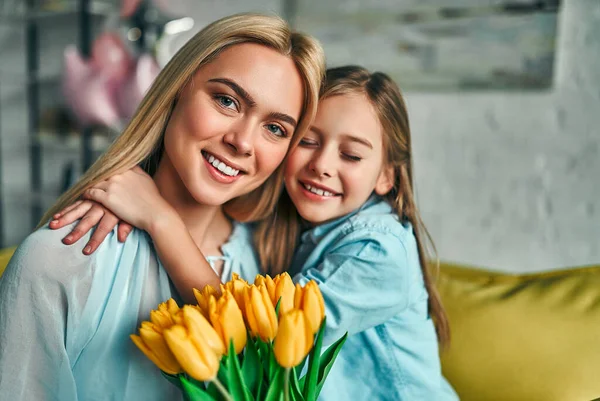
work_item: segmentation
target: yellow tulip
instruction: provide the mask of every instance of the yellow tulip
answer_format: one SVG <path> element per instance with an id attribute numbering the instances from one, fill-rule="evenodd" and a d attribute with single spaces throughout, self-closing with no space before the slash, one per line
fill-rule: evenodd
<path id="1" fill-rule="evenodd" d="M 313 334 L 304 312 L 298 309 L 294 309 L 289 312 L 281 316 L 280 321 L 279 330 L 274 342 L 274 355 L 279 365 L 285 368 L 291 368 L 296 366 L 306 357 L 313 345 Z"/>
<path id="2" fill-rule="evenodd" d="M 325 315 L 325 309 L 323 297 L 319 288 L 315 281 L 311 280 L 303 287 L 296 283 L 296 288 L 294 300 L 294 308 L 303 310 L 305 313 L 312 331 L 314 333 L 318 332 L 319 329 Z"/>
<path id="3" fill-rule="evenodd" d="M 221 285 L 221 291 L 223 294 L 226 290 L 232 293 L 240 309 L 240 310 L 244 311 L 244 293 L 249 285 L 246 281 L 240 278 L 238 274 L 232 272 L 232 279 L 226 283 Z"/>
<path id="4" fill-rule="evenodd" d="M 181 366 L 190 376 L 199 381 L 205 381 L 214 379 L 219 369 L 220 356 L 210 347 L 202 335 L 193 335 L 181 325 L 175 325 L 170 328 L 165 330 L 164 334 L 166 342 Z"/>
<path id="5" fill-rule="evenodd" d="M 242 313 L 234 297 L 229 291 L 225 291 L 218 301 L 212 295 L 209 299 L 209 312 L 210 320 L 215 330 L 219 334 L 225 345 L 225 354 L 228 354 L 230 341 L 233 340 L 236 355 L 240 353 L 246 345 L 247 339 L 246 327 L 244 321 Z"/>
<path id="6" fill-rule="evenodd" d="M 276 306 L 279 301 L 279 316 L 291 310 L 294 306 L 294 296 L 295 288 L 292 280 L 290 276 L 286 271 L 276 276 L 273 280 L 275 285 L 274 296 L 272 297 L 273 305 Z"/>
<path id="7" fill-rule="evenodd" d="M 173 375 L 181 372 L 182 369 L 175 357 L 169 349 L 163 336 L 163 329 L 159 327 L 155 324 L 150 322 L 143 322 L 139 331 L 141 335 L 131 335 L 130 337 L 134 343 L 158 368 L 167 373 Z"/>
<path id="8" fill-rule="evenodd" d="M 150 318 L 151 322 L 155 324 L 160 330 L 162 333 L 162 329 L 170 327 L 175 323 L 174 316 L 177 315 L 180 309 L 175 300 L 171 298 L 166 302 L 160 303 L 157 310 L 152 310 L 150 313 Z"/>
<path id="9" fill-rule="evenodd" d="M 257 275 L 255 279 L 254 284 L 258 287 L 262 285 L 266 286 L 269 296 L 272 301 L 274 306 L 275 306 L 277 301 L 275 299 L 275 284 L 272 278 L 271 278 L 268 274 L 264 276 L 260 275 Z"/>
<path id="10" fill-rule="evenodd" d="M 209 322 L 202 314 L 198 308 L 190 305 L 186 305 L 182 308 L 183 316 L 183 325 L 192 339 L 200 338 L 219 356 L 225 353 L 225 347 L 221 338 Z"/>
<path id="11" fill-rule="evenodd" d="M 244 303 L 246 310 L 246 318 L 250 331 L 253 336 L 258 336 L 264 341 L 272 340 L 276 336 L 278 326 L 277 319 L 273 305 L 268 293 L 266 286 L 258 286 L 253 285 L 248 287 L 244 293 Z"/>
<path id="12" fill-rule="evenodd" d="M 218 297 L 218 292 L 215 288 L 210 285 L 207 285 L 200 291 L 194 288 L 193 291 L 199 307 L 204 316 L 208 318 L 208 310 L 209 312 L 208 304 L 210 296 Z"/>

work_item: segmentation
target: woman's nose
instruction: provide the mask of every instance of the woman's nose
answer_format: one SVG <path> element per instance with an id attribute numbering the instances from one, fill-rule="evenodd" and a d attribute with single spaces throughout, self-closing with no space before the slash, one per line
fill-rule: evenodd
<path id="1" fill-rule="evenodd" d="M 254 152 L 254 136 L 256 135 L 250 124 L 239 124 L 224 136 L 224 143 L 238 155 L 245 156 L 251 156 Z"/>

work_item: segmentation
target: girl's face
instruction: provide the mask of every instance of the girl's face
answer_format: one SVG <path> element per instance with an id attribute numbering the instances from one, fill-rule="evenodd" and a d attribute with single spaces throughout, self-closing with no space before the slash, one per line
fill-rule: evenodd
<path id="1" fill-rule="evenodd" d="M 191 201 L 207 205 L 219 206 L 236 197 L 250 192 L 265 182 L 284 159 L 301 112 L 303 100 L 303 81 L 292 59 L 262 45 L 248 43 L 231 46 L 218 55 L 214 60 L 197 71 L 189 84 L 184 88 L 174 109 L 166 129 L 164 141 L 165 150 L 158 172 L 170 182 L 169 187 L 183 196 L 191 196 Z"/>
<path id="2" fill-rule="evenodd" d="M 286 165 L 285 182 L 287 190 L 300 215 L 306 220 L 314 224 L 319 224 L 347 214 L 359 208 L 373 192 L 383 195 L 391 190 L 393 181 L 392 169 L 385 167 L 382 130 L 380 122 L 370 101 L 362 94 L 335 95 L 320 101 L 317 114 L 313 124 L 296 149 L 291 152 Z"/>

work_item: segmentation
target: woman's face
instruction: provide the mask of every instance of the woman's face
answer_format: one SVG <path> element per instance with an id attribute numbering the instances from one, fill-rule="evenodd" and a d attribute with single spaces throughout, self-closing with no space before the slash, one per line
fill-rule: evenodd
<path id="1" fill-rule="evenodd" d="M 166 129 L 164 142 L 165 152 L 159 168 L 169 171 L 173 184 L 185 189 L 196 203 L 215 206 L 222 205 L 232 199 L 250 192 L 264 183 L 284 159 L 300 116 L 303 100 L 303 82 L 292 59 L 262 45 L 249 43 L 230 46 L 211 62 L 197 71 L 189 84 L 183 89 Z"/>

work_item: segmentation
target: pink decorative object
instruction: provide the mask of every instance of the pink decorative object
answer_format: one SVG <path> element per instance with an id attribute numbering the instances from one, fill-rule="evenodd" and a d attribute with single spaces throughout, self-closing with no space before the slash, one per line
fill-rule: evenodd
<path id="1" fill-rule="evenodd" d="M 117 81 L 121 80 L 128 75 L 129 69 L 133 66 L 134 61 L 119 36 L 115 33 L 109 32 L 104 32 L 94 42 L 92 46 L 91 62 L 96 70 L 99 71 L 111 81 Z"/>
<path id="2" fill-rule="evenodd" d="M 117 103 L 119 107 L 121 118 L 127 120 L 131 119 L 147 91 L 156 77 L 159 73 L 160 69 L 153 57 L 148 54 L 142 54 L 139 58 L 135 67 L 129 76 L 122 85 L 117 88 Z"/>
<path id="3" fill-rule="evenodd" d="M 111 88 L 108 82 L 108 77 L 102 74 L 98 74 L 85 60 L 83 60 L 75 47 L 71 46 L 66 48 L 64 56 L 65 58 L 65 68 L 63 82 L 63 92 L 69 105 L 78 119 L 84 124 L 100 124 L 115 128 L 120 125 L 120 117 L 114 101 L 114 97 Z"/>
<path id="4" fill-rule="evenodd" d="M 181 17 L 188 16 L 196 15 L 195 12 L 198 12 L 199 6 L 204 6 L 197 0 L 153 0 L 153 4 L 158 8 L 164 13 L 171 16 Z"/>
<path id="5" fill-rule="evenodd" d="M 141 4 L 142 0 L 122 0 L 120 15 L 123 18 L 127 18 L 132 16 L 135 12 L 139 6 Z"/>

